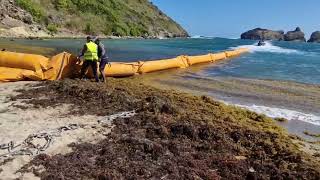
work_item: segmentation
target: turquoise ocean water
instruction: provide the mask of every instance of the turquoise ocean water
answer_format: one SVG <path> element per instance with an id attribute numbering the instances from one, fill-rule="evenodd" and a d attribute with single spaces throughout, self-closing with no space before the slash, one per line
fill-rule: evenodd
<path id="1" fill-rule="evenodd" d="M 295 81 L 305 83 L 320 84 L 320 44 L 316 44 L 289 42 L 268 42 L 266 46 L 262 47 L 255 46 L 256 41 L 227 39 L 219 38 L 208 38 L 206 39 L 181 39 L 159 40 L 105 40 L 104 42 L 108 50 L 111 61 L 125 61 L 148 60 L 169 58 L 184 54 L 185 55 L 194 55 L 205 54 L 211 52 L 215 52 L 238 47 L 245 47 L 249 48 L 251 52 L 226 63 L 221 63 L 217 66 L 203 70 L 209 76 L 225 76 L 251 78 L 283 80 Z M 22 43 L 30 45 L 50 47 L 55 47 L 59 51 L 68 51 L 76 54 L 79 52 L 84 41 L 80 40 L 52 40 L 38 41 L 18 40 Z"/>
<path id="2" fill-rule="evenodd" d="M 296 83 L 320 85 L 320 44 L 316 44 L 292 42 L 267 42 L 266 46 L 260 47 L 256 46 L 256 41 L 247 40 L 216 38 L 191 38 L 189 39 L 146 40 L 105 40 L 103 41 L 107 49 L 111 61 L 118 61 L 127 62 L 141 60 L 150 60 L 170 58 L 180 55 L 195 55 L 218 52 L 223 50 L 244 47 L 248 48 L 251 52 L 235 58 L 230 61 L 223 61 L 213 66 L 203 67 L 200 73 L 197 74 L 198 77 L 219 77 L 268 80 L 298 82 Z M 281 116 L 290 119 L 294 119 L 312 123 L 316 125 L 320 125 L 320 113 L 315 110 L 311 113 L 304 113 L 302 109 L 300 112 L 284 108 L 271 107 L 260 104 L 239 103 L 239 105 L 258 112 L 264 113 L 272 117 Z M 16 40 L 18 43 L 37 46 L 53 47 L 60 51 L 67 51 L 77 54 L 82 47 L 84 40 L 69 39 L 65 40 L 32 40 Z"/>

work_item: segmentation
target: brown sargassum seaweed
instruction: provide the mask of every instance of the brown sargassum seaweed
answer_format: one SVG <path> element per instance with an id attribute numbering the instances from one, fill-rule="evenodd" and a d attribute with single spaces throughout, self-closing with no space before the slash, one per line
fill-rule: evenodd
<path id="1" fill-rule="evenodd" d="M 32 91 L 22 91 L 22 94 L 14 98 L 22 98 L 35 107 L 59 106 L 64 103 L 73 104 L 69 115 L 83 115 L 87 114 L 102 116 L 114 114 L 118 112 L 136 110 L 138 115 L 130 118 L 121 118 L 114 121 L 115 126 L 110 134 L 97 144 L 71 144 L 73 152 L 63 155 L 50 156 L 45 154 L 38 155 L 24 170 L 32 171 L 43 179 L 162 179 L 279 179 L 320 179 L 320 165 L 313 157 L 298 150 L 298 146 L 294 144 L 286 132 L 274 124 L 273 120 L 261 115 L 245 110 L 225 105 L 205 96 L 194 96 L 174 91 L 161 90 L 144 85 L 135 78 L 127 79 L 109 79 L 107 84 L 100 84 L 75 80 L 68 80 L 53 82 L 44 82 L 35 86 L 40 86 Z M 38 172 L 33 167 L 43 165 L 46 170 Z M 44 96 L 48 98 L 35 98 Z"/>

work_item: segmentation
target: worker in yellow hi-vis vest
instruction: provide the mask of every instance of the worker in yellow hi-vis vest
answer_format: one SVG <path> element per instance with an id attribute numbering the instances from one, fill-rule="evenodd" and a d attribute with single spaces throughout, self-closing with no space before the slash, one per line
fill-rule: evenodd
<path id="1" fill-rule="evenodd" d="M 81 52 L 78 57 L 79 58 L 83 57 L 84 61 L 81 70 L 81 79 L 85 78 L 85 74 L 90 66 L 91 66 L 96 82 L 100 82 L 99 81 L 97 70 L 98 54 L 98 48 L 97 44 L 94 43 L 94 39 L 92 36 L 88 36 L 87 38 L 87 42 L 84 46 Z"/>

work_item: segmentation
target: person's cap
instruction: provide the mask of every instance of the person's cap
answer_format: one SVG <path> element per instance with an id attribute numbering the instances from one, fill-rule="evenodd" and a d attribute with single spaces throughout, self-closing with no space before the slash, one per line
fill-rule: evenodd
<path id="1" fill-rule="evenodd" d="M 93 40 L 94 39 L 93 36 L 87 36 L 87 40 Z"/>

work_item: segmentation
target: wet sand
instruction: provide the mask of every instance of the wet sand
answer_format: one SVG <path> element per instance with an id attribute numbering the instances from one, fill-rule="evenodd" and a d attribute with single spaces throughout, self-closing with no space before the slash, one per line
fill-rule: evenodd
<path id="1" fill-rule="evenodd" d="M 320 138 L 315 137 L 307 135 L 303 132 L 308 132 L 312 134 L 320 134 L 320 126 L 316 126 L 310 123 L 302 122 L 304 121 L 293 120 L 289 120 L 291 121 L 283 122 L 277 122 L 279 125 L 287 129 L 290 133 L 295 134 L 304 139 L 308 141 L 315 142 L 320 142 Z M 320 153 L 320 148 L 319 151 Z"/>

